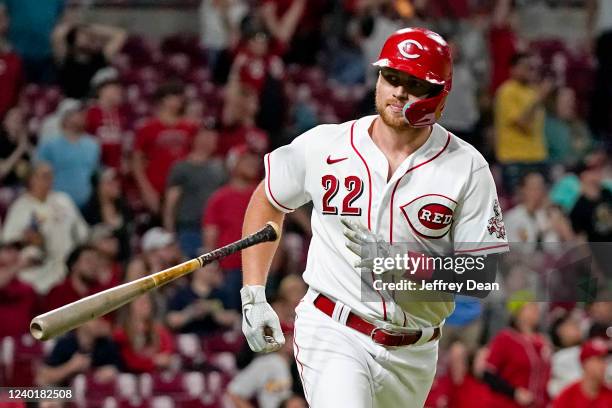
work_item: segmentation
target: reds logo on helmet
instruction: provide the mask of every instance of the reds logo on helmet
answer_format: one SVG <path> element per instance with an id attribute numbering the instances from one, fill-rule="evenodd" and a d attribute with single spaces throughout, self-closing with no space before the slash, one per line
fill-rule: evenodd
<path id="1" fill-rule="evenodd" d="M 408 39 L 403 41 L 398 44 L 398 49 L 401 55 L 409 59 L 415 59 L 421 56 L 421 52 L 415 52 L 414 48 L 418 48 L 418 51 L 423 51 L 424 47 L 417 41 L 412 39 Z"/>
<path id="2" fill-rule="evenodd" d="M 408 223 L 415 233 L 422 237 L 432 239 L 439 239 L 446 235 L 452 226 L 454 213 L 457 203 L 453 200 L 445 196 L 437 194 L 429 194 L 417 198 L 406 204 L 400 207 Z"/>

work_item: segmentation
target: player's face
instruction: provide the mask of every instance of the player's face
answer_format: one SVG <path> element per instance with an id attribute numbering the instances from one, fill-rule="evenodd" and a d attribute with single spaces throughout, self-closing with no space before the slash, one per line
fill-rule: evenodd
<path id="1" fill-rule="evenodd" d="M 410 127 L 404 118 L 403 109 L 406 103 L 411 103 L 423 99 L 437 91 L 437 86 L 426 81 L 414 77 L 408 74 L 388 68 L 384 68 L 380 72 L 376 88 L 376 108 L 384 123 L 390 127 L 399 130 L 407 129 Z"/>

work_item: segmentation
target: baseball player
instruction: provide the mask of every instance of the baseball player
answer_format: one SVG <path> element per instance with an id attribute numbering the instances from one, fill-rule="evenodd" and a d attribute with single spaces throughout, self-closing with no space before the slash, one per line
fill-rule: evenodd
<path id="1" fill-rule="evenodd" d="M 414 292 L 377 290 L 364 282 L 374 257 L 389 253 L 391 243 L 415 243 L 429 254 L 450 254 L 454 256 L 488 256 L 508 250 L 494 183 L 486 162 L 477 150 L 436 123 L 451 87 L 452 62 L 448 45 L 439 34 L 420 28 L 407 28 L 396 32 L 387 39 L 375 64 L 380 70 L 376 86 L 376 106 L 378 114 L 342 124 L 318 126 L 265 156 L 265 178 L 254 193 L 245 217 L 243 234 L 251 233 L 270 220 L 282 223 L 285 214 L 312 200 L 312 236 L 304 279 L 310 288 L 297 308 L 294 335 L 294 352 L 308 404 L 314 408 L 337 407 L 422 407 L 434 379 L 438 344 L 444 320 L 453 310 L 453 292 L 430 291 L 425 298 Z M 278 318 L 264 297 L 266 278 L 277 244 L 269 243 L 243 251 L 243 331 L 252 350 L 268 352 L 280 348 L 284 341 Z"/>

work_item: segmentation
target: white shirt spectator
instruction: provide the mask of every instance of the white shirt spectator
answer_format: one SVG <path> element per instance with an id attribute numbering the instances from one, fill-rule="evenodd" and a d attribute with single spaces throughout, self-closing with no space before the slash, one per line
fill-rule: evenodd
<path id="1" fill-rule="evenodd" d="M 201 44 L 208 49 L 221 50 L 229 47 L 231 39 L 231 27 L 238 27 L 241 20 L 248 13 L 248 7 L 243 0 L 202 0 L 199 11 L 200 13 L 201 35 Z M 226 7 L 227 22 L 222 8 Z"/>
<path id="2" fill-rule="evenodd" d="M 282 402 L 291 395 L 292 379 L 288 362 L 281 354 L 277 353 L 270 354 L 258 357 L 254 360 L 232 380 L 228 387 L 229 392 L 241 398 L 248 400 L 257 396 L 257 401 L 260 408 L 278 408 Z"/>
<path id="3" fill-rule="evenodd" d="M 31 267 L 20 272 L 20 278 L 24 281 L 30 283 L 38 293 L 44 294 L 53 286 L 64 278 L 65 272 L 64 261 L 71 250 L 78 244 L 86 240 L 89 228 L 71 199 L 64 193 L 51 191 L 45 201 L 41 201 L 26 192 L 17 199 L 9 208 L 2 233 L 2 237 L 5 242 L 22 240 L 24 232 L 31 228 L 36 228 L 44 238 L 45 252 L 42 265 Z"/>
<path id="4" fill-rule="evenodd" d="M 520 204 L 504 213 L 504 221 L 509 242 L 513 250 L 518 250 L 524 253 L 533 253 L 536 251 L 538 242 L 545 243 L 559 242 L 557 235 L 550 229 L 549 220 L 546 209 L 542 208 L 537 210 L 533 214 L 527 211 L 527 209 L 524 205 Z"/>
<path id="5" fill-rule="evenodd" d="M 579 356 L 581 347 L 579 345 L 559 350 L 553 354 L 551 361 L 551 377 L 548 384 L 548 392 L 551 398 L 555 398 L 564 388 L 574 382 L 578 381 L 582 375 L 582 369 Z"/>

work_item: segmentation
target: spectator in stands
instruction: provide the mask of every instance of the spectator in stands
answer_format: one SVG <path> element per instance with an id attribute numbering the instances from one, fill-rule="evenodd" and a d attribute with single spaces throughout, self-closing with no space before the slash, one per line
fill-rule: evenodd
<path id="1" fill-rule="evenodd" d="M 122 107 L 124 99 L 123 87 L 116 69 L 109 67 L 98 71 L 91 80 L 91 88 L 95 91 L 96 99 L 93 105 L 88 108 L 86 115 L 86 131 L 97 138 L 101 148 L 101 164 L 116 170 L 122 175 L 125 171 L 123 157 L 124 151 L 126 120 Z"/>
<path id="2" fill-rule="evenodd" d="M 564 408 L 585 407 L 602 408 L 612 406 L 612 390 L 606 386 L 606 378 L 605 380 L 607 361 L 608 357 L 611 352 L 610 344 L 602 339 L 594 339 L 583 344 L 580 353 L 580 361 L 582 365 L 583 374 L 581 379 L 564 389 L 561 393 L 555 400 L 553 404 L 553 408 Z"/>
<path id="3" fill-rule="evenodd" d="M 612 122 L 611 118 L 612 108 L 612 80 L 609 75 L 612 70 L 612 55 L 610 51 L 612 47 L 612 4 L 605 0 L 586 0 L 587 6 L 587 38 L 591 42 L 590 46 L 593 50 L 597 61 L 596 67 L 595 80 L 592 86 L 593 94 L 590 102 L 589 123 L 593 132 L 598 139 L 610 143 L 612 135 Z"/>
<path id="4" fill-rule="evenodd" d="M 63 17 L 66 4 L 66 0 L 50 0 L 42 2 L 35 0 L 2 0 L 6 6 L 11 20 L 10 33 L 10 39 L 16 50 L 23 60 L 23 64 L 28 82 L 43 83 L 51 83 L 55 78 L 55 73 L 52 55 L 51 34 L 58 21 Z"/>
<path id="5" fill-rule="evenodd" d="M 54 172 L 54 189 L 68 194 L 80 209 L 88 202 L 92 194 L 92 178 L 99 166 L 100 154 L 100 148 L 96 141 L 89 135 L 85 133 L 85 113 L 83 106 L 79 104 L 72 109 L 65 112 L 61 122 L 62 132 L 58 137 L 44 141 L 39 144 L 36 159 L 50 164 Z"/>
<path id="6" fill-rule="evenodd" d="M 579 359 L 580 351 L 580 345 L 583 341 L 583 337 L 581 332 L 579 319 L 576 313 L 568 312 L 559 312 L 560 316 L 555 319 L 550 328 L 550 335 L 551 341 L 556 349 L 551 359 L 551 377 L 547 387 L 549 395 L 554 399 L 566 386 L 576 381 L 580 378 L 582 372 Z"/>
<path id="7" fill-rule="evenodd" d="M 189 285 L 184 286 L 168 301 L 167 325 L 175 331 L 183 333 L 195 333 L 201 335 L 206 335 L 225 328 L 229 328 L 240 322 L 240 317 L 235 310 L 227 310 L 222 299 L 222 294 L 219 289 L 223 279 L 218 263 L 213 263 L 199 269 L 193 273 Z"/>
<path id="8" fill-rule="evenodd" d="M 146 208 L 154 214 L 158 214 L 161 209 L 161 197 L 166 188 L 168 174 L 173 164 L 187 156 L 191 148 L 192 142 L 198 129 L 196 125 L 182 119 L 182 113 L 184 106 L 184 88 L 182 84 L 175 82 L 168 82 L 160 86 L 155 93 L 154 98 L 156 109 L 155 116 L 151 118 L 137 131 L 133 159 L 133 174 Z"/>
<path id="9" fill-rule="evenodd" d="M 25 257 L 20 254 L 20 245 L 15 242 L 0 243 L 0 316 L 11 316 L 0 325 L 0 338 L 7 336 L 18 336 L 29 332 L 29 322 L 39 313 L 39 302 L 38 297 L 33 288 L 28 284 L 20 280 L 17 273 L 28 264 Z"/>
<path id="10" fill-rule="evenodd" d="M 291 390 L 293 381 L 290 368 L 293 361 L 293 326 L 282 323 L 281 327 L 287 339 L 282 348 L 277 352 L 257 357 L 246 367 L 235 376 L 228 386 L 228 394 L 233 403 L 239 408 L 247 408 L 252 406 L 249 401 L 256 398 L 259 408 L 279 408 L 285 399 L 291 397 Z"/>
<path id="11" fill-rule="evenodd" d="M 12 106 L 13 107 L 17 102 L 21 88 L 24 82 L 23 73 L 22 61 L 18 54 L 14 51 L 7 37 L 9 28 L 9 16 L 7 10 L 6 5 L 0 2 L 0 67 L 0 89 L 4 90 L 0 94 L 0 121 Z"/>
<path id="12" fill-rule="evenodd" d="M 92 25 L 64 23 L 58 25 L 52 35 L 53 53 L 58 69 L 59 84 L 65 96 L 77 99 L 81 99 L 89 96 L 91 91 L 91 81 L 97 71 L 109 65 L 115 56 L 121 49 L 127 38 L 127 33 L 123 29 L 97 24 Z"/>
<path id="13" fill-rule="evenodd" d="M 612 192 L 604 188 L 602 184 L 603 178 L 603 162 L 599 162 L 589 163 L 583 162 L 578 165 L 575 171 L 580 180 L 580 191 L 581 193 L 572 210 L 570 216 L 574 230 L 579 233 L 584 233 L 590 242 L 612 242 Z"/>
<path id="14" fill-rule="evenodd" d="M 446 102 L 446 107 L 440 123 L 454 134 L 471 143 L 479 142 L 476 138 L 476 129 L 480 116 L 478 101 L 478 96 L 479 86 L 482 86 L 468 60 L 463 57 L 460 45 L 455 38 L 452 37 L 447 39 L 452 52 L 453 60 L 453 83 L 451 91 Z"/>
<path id="15" fill-rule="evenodd" d="M 511 296 L 508 302 L 507 307 L 511 316 L 510 327 L 500 331 L 491 341 L 484 379 L 489 385 L 493 391 L 492 406 L 505 407 L 515 407 L 528 406 L 536 408 L 545 407 L 548 399 L 546 388 L 550 371 L 549 361 L 550 355 L 550 348 L 546 339 L 537 332 L 541 316 L 539 306 L 532 293 L 525 291 L 518 291 Z"/>
<path id="16" fill-rule="evenodd" d="M 332 2 L 327 0 L 274 0 L 262 0 L 258 12 L 262 19 L 266 28 L 277 41 L 289 47 L 285 56 L 287 62 L 309 65 L 314 65 L 317 61 L 318 54 L 322 47 L 322 35 L 321 24 L 324 17 L 332 8 Z"/>
<path id="17" fill-rule="evenodd" d="M 584 122 L 577 116 L 575 92 L 570 87 L 562 87 L 554 89 L 547 102 L 547 110 L 545 124 L 545 132 L 548 149 L 549 162 L 553 164 L 571 165 L 584 158 L 593 146 L 593 141 L 589 130 Z"/>
<path id="18" fill-rule="evenodd" d="M 580 180 L 580 195 L 569 215 L 574 231 L 584 236 L 589 243 L 596 263 L 602 271 L 607 271 L 610 264 L 610 252 L 606 245 L 600 243 L 612 242 L 612 192 L 603 186 L 603 163 L 599 162 L 589 163 L 581 162 L 575 170 Z"/>
<path id="19" fill-rule="evenodd" d="M 468 352 L 472 352 L 476 350 L 479 344 L 482 328 L 482 321 L 483 307 L 479 299 L 472 297 L 459 295 L 455 297 L 455 308 L 452 314 L 446 319 L 444 335 L 440 341 L 440 347 L 445 350 L 456 341 L 461 342 L 463 346 L 467 348 Z"/>
<path id="20" fill-rule="evenodd" d="M 587 334 L 588 338 L 600 337 L 606 339 L 610 337 L 608 329 L 612 326 L 612 294 L 606 290 L 600 290 L 594 301 L 587 305 L 587 318 L 585 322 L 587 326 Z"/>
<path id="21" fill-rule="evenodd" d="M 174 341 L 170 332 L 160 323 L 156 321 L 150 294 L 145 294 L 124 307 L 120 326 L 114 331 L 113 338 L 119 347 L 125 370 L 132 373 L 150 373 L 167 369 L 171 366 L 174 349 Z"/>
<path id="22" fill-rule="evenodd" d="M 59 137 L 62 132 L 62 121 L 65 114 L 78 108 L 82 104 L 78 101 L 71 98 L 64 98 L 59 103 L 55 111 L 45 116 L 42 120 L 41 125 L 38 131 L 38 143 L 39 145 L 51 139 Z"/>
<path id="23" fill-rule="evenodd" d="M 152 227 L 142 236 L 141 245 L 143 256 L 148 268 L 152 272 L 157 272 L 177 264 L 181 262 L 181 254 L 176 241 L 174 234 L 159 227 Z"/>
<path id="24" fill-rule="evenodd" d="M 97 382 L 103 383 L 113 381 L 122 367 L 121 357 L 117 346 L 101 327 L 99 318 L 86 323 L 58 339 L 50 354 L 45 360 L 37 374 L 37 384 L 43 386 L 53 385 L 58 386 L 68 386 L 73 378 L 78 374 L 85 373 L 91 373 Z"/>
<path id="25" fill-rule="evenodd" d="M 574 172 L 569 172 L 555 183 L 552 188 L 550 194 L 550 200 L 561 207 L 565 212 L 569 214 L 577 201 L 581 194 L 581 182 L 579 177 L 575 174 L 575 170 L 583 166 L 578 165 L 573 168 Z M 601 167 L 605 165 L 607 158 L 607 153 L 601 149 L 588 154 L 581 163 L 585 164 L 588 167 Z M 607 190 L 612 191 L 612 179 L 605 177 L 602 181 L 602 187 Z"/>
<path id="26" fill-rule="evenodd" d="M 300 275 L 287 275 L 280 282 L 276 299 L 272 304 L 272 305 L 280 320 L 289 323 L 293 323 L 295 316 L 295 309 L 306 293 L 307 287 Z"/>
<path id="27" fill-rule="evenodd" d="M 196 257 L 202 246 L 201 236 L 202 211 L 211 195 L 222 185 L 225 179 L 225 173 L 221 161 L 211 158 L 217 146 L 218 134 L 215 130 L 202 128 L 194 140 L 193 147 L 186 159 L 179 161 L 172 167 L 168 180 L 168 186 L 165 196 L 163 218 L 164 226 L 167 231 L 176 232 L 180 247 L 184 254 L 191 258 Z"/>
<path id="28" fill-rule="evenodd" d="M 495 95 L 499 87 L 513 75 L 511 73 L 513 65 L 512 60 L 515 54 L 524 50 L 525 46 L 517 34 L 518 24 L 518 14 L 514 0 L 497 0 L 491 18 L 489 36 L 489 52 L 491 60 L 491 77 L 489 85 L 491 95 Z"/>
<path id="29" fill-rule="evenodd" d="M 243 144 L 231 150 L 228 155 L 227 165 L 230 176 L 228 183 L 216 191 L 210 198 L 204 211 L 202 230 L 205 252 L 223 246 L 240 239 L 242 232 L 242 222 L 252 193 L 261 174 L 260 163 L 261 157 Z M 229 308 L 240 310 L 241 304 L 239 291 L 242 286 L 240 254 L 236 253 L 219 260 L 224 274 L 224 284 L 222 289 L 225 303 Z"/>
<path id="30" fill-rule="evenodd" d="M 254 88 L 260 97 L 266 83 L 270 77 L 274 79 L 281 79 L 284 73 L 284 69 L 282 61 L 279 56 L 280 52 L 280 48 L 270 38 L 269 32 L 255 19 L 249 19 L 243 30 L 243 45 L 238 48 L 231 70 L 229 80 L 229 85 L 234 87 L 236 83 L 242 82 Z"/>
<path id="31" fill-rule="evenodd" d="M 99 269 L 100 265 L 100 255 L 95 247 L 88 245 L 82 245 L 77 247 L 71 252 L 66 261 L 66 268 L 68 272 L 66 278 L 52 289 L 47 295 L 44 302 L 44 307 L 46 311 L 52 310 L 90 295 L 101 290 Z"/>
<path id="32" fill-rule="evenodd" d="M 440 386 L 442 392 L 435 402 L 440 402 L 440 405 L 431 405 L 426 402 L 426 406 L 445 406 L 455 408 L 468 408 L 473 406 L 476 401 L 478 406 L 489 407 L 493 405 L 492 397 L 492 393 L 487 384 L 482 381 L 481 378 L 485 369 L 486 360 L 489 352 L 487 348 L 481 348 L 477 350 L 470 350 L 460 342 L 454 342 L 448 350 L 448 372 L 440 378 Z"/>
<path id="33" fill-rule="evenodd" d="M 10 186 L 14 188 L 22 185 L 24 177 L 29 168 L 29 161 L 33 148 L 30 141 L 30 137 L 22 110 L 18 107 L 14 107 L 8 111 L 0 127 L 0 180 L 4 186 Z"/>
<path id="34" fill-rule="evenodd" d="M 190 99 L 186 104 L 184 116 L 185 120 L 189 121 L 195 124 L 199 127 L 211 127 L 214 123 L 214 119 L 209 116 L 210 112 L 208 112 L 204 103 L 199 99 Z"/>
<path id="35" fill-rule="evenodd" d="M 99 284 L 102 289 L 110 288 L 118 285 L 123 282 L 123 269 L 122 265 L 119 261 L 120 249 L 120 242 L 116 235 L 112 226 L 105 224 L 98 224 L 93 226 L 88 243 L 98 251 L 99 258 L 98 277 Z"/>
<path id="36" fill-rule="evenodd" d="M 140 256 L 137 256 L 132 258 L 129 262 L 126 267 L 125 278 L 125 282 L 129 282 L 138 279 L 147 275 L 151 272 L 148 267 L 144 257 Z"/>
<path id="37" fill-rule="evenodd" d="M 245 0 L 201 0 L 199 11 L 200 17 L 200 30 L 201 44 L 206 52 L 208 65 L 215 71 L 218 61 L 235 46 L 239 38 L 239 28 L 241 20 L 246 16 L 249 11 L 249 6 Z"/>
<path id="38" fill-rule="evenodd" d="M 68 196 L 64 193 L 52 190 L 53 178 L 53 171 L 47 163 L 39 163 L 34 165 L 27 179 L 27 189 L 9 208 L 2 233 L 4 242 L 19 241 L 26 246 L 32 246 L 39 249 L 41 256 L 41 264 L 20 271 L 20 278 L 32 285 L 38 293 L 44 294 L 54 285 L 63 279 L 65 258 L 75 246 L 87 239 L 88 228 L 80 213 Z"/>
<path id="39" fill-rule="evenodd" d="M 117 255 L 119 260 L 124 261 L 128 259 L 130 252 L 130 234 L 132 231 L 132 216 L 122 192 L 119 178 L 117 170 L 113 168 L 107 168 L 99 173 L 97 186 L 95 192 L 83 209 L 82 212 L 85 219 L 91 226 L 99 224 L 103 224 L 111 228 L 114 235 L 119 241 L 119 252 Z"/>
<path id="40" fill-rule="evenodd" d="M 255 120 L 260 106 L 256 89 L 242 82 L 227 87 L 226 95 L 223 108 L 221 123 L 221 127 L 219 131 L 219 143 L 216 151 L 216 155 L 224 159 L 230 150 L 235 147 L 244 144 L 248 145 L 252 149 L 259 152 L 266 152 L 270 144 L 268 136 L 265 132 L 256 125 Z"/>
<path id="41" fill-rule="evenodd" d="M 515 54 L 512 59 L 511 78 L 503 83 L 496 94 L 495 109 L 496 156 L 498 161 L 503 165 L 503 181 L 507 194 L 512 192 L 522 173 L 530 170 L 543 172 L 546 168 L 544 163 L 547 158 L 547 151 L 544 130 L 544 111 L 543 104 L 553 88 L 551 80 L 545 79 L 536 85 L 539 79 L 537 58 L 529 54 Z"/>
<path id="42" fill-rule="evenodd" d="M 540 173 L 530 172 L 523 176 L 518 186 L 519 203 L 504 214 L 504 221 L 509 241 L 519 253 L 533 254 L 542 249 L 542 243 L 558 242 L 559 238 L 556 233 L 551 223 L 550 212 L 548 207 L 546 182 Z"/>

